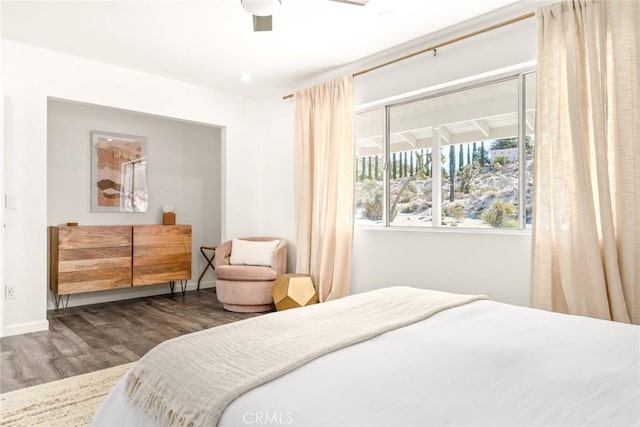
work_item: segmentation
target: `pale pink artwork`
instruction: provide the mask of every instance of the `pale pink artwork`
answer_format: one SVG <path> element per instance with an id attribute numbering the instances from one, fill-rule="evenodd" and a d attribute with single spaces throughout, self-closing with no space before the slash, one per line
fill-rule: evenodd
<path id="1" fill-rule="evenodd" d="M 94 211 L 121 212 L 147 212 L 148 198 L 146 174 L 146 142 L 144 138 L 92 132 L 92 146 L 94 157 L 92 191 L 92 207 Z"/>

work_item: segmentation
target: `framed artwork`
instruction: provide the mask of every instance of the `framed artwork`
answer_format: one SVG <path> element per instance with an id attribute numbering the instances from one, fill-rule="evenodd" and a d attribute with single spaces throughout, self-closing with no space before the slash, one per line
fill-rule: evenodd
<path id="1" fill-rule="evenodd" d="M 142 137 L 96 131 L 91 131 L 92 168 L 91 191 L 91 212 L 146 212 L 148 207 L 147 166 L 146 138 Z"/>

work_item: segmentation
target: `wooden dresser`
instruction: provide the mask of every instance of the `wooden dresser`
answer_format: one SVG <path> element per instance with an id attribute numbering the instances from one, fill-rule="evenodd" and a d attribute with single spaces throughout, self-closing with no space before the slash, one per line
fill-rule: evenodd
<path id="1" fill-rule="evenodd" d="M 49 227 L 49 287 L 54 293 L 58 307 L 61 296 L 73 294 L 162 283 L 170 283 L 172 291 L 176 281 L 180 281 L 184 293 L 187 280 L 191 279 L 192 238 L 190 225 L 129 225 L 125 226 L 97 226 Z"/>
<path id="2" fill-rule="evenodd" d="M 144 225 L 133 227 L 133 255 L 132 259 L 133 271 L 132 286 L 148 285 L 183 280 L 191 278 L 191 244 L 192 238 L 190 225 Z"/>

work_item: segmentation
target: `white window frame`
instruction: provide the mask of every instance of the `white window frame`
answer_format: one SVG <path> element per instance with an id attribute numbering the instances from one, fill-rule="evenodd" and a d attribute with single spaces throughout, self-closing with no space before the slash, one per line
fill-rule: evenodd
<path id="1" fill-rule="evenodd" d="M 529 233 L 531 228 L 526 223 L 525 191 L 526 187 L 526 161 L 525 157 L 526 147 L 526 107 L 527 103 L 526 82 L 526 76 L 536 73 L 535 63 L 531 62 L 518 66 L 493 72 L 476 78 L 464 79 L 417 92 L 403 97 L 395 97 L 361 106 L 355 110 L 360 113 L 379 109 L 384 116 L 383 127 L 382 181 L 383 189 L 383 210 L 382 225 L 370 225 L 359 224 L 355 226 L 359 229 L 428 231 L 447 232 L 461 232 L 501 234 L 516 234 Z M 390 223 L 390 176 L 391 152 L 390 143 L 391 137 L 390 112 L 393 107 L 404 105 L 496 83 L 517 79 L 518 88 L 518 196 L 519 200 L 518 213 L 519 228 L 484 228 L 462 227 L 447 227 L 441 225 L 441 174 L 432 174 L 432 225 L 416 226 L 394 225 Z M 440 164 L 441 139 L 435 135 L 431 151 L 431 165 Z"/>

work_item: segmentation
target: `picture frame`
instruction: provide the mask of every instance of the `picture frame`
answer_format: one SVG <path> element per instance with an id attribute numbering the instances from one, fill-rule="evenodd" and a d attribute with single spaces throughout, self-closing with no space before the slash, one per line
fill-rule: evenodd
<path id="1" fill-rule="evenodd" d="M 148 206 L 147 157 L 147 141 L 146 137 L 91 130 L 91 212 L 125 212 L 129 213 L 142 212 L 147 212 Z"/>

